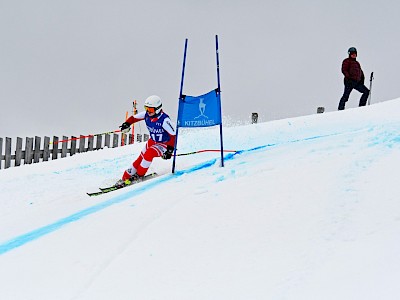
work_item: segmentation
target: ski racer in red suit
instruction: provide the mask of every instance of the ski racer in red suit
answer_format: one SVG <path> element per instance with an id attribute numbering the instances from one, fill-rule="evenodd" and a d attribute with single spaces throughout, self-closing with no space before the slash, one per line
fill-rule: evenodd
<path id="1" fill-rule="evenodd" d="M 122 132 L 129 132 L 130 126 L 134 123 L 144 120 L 149 131 L 150 137 L 137 159 L 132 164 L 129 168 L 124 171 L 122 178 L 114 185 L 117 187 L 121 187 L 133 181 L 141 180 L 146 173 L 152 162 L 155 157 L 161 157 L 164 159 L 170 159 L 173 153 L 176 135 L 175 128 L 172 123 L 169 116 L 162 111 L 162 102 L 160 97 L 154 95 L 147 98 L 144 105 L 145 110 L 128 118 L 120 127 Z"/>

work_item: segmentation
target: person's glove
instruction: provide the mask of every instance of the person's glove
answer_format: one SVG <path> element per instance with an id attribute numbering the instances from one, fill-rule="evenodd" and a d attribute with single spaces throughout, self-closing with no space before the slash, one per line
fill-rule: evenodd
<path id="1" fill-rule="evenodd" d="M 124 133 L 128 133 L 130 129 L 131 124 L 127 123 L 129 122 L 125 122 L 120 126 L 119 127 L 121 128 L 121 132 Z"/>
<path id="2" fill-rule="evenodd" d="M 162 158 L 166 160 L 171 158 L 174 150 L 174 147 L 168 145 L 167 148 L 167 150 L 163 153 Z"/>

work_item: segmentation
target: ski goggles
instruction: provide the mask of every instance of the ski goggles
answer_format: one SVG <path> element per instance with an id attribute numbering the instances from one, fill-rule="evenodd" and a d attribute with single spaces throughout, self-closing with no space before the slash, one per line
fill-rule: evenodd
<path id="1" fill-rule="evenodd" d="M 144 106 L 145 109 L 147 113 L 152 113 L 152 114 L 156 112 L 156 108 L 152 107 Z"/>

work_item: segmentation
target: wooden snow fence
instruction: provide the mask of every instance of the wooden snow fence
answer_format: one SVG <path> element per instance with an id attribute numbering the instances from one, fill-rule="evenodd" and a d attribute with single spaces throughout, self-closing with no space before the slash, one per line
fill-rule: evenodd
<path id="1" fill-rule="evenodd" d="M 41 162 L 74 155 L 77 153 L 82 153 L 95 150 L 103 149 L 104 147 L 113 148 L 125 145 L 132 144 L 134 141 L 131 134 L 127 135 L 125 134 L 115 133 L 111 135 L 109 134 L 91 136 L 87 136 L 73 137 L 69 138 L 64 135 L 61 141 L 56 135 L 51 142 L 49 137 L 45 136 L 42 143 L 42 138 L 37 136 L 35 138 L 29 137 L 25 138 L 25 144 L 23 148 L 23 138 L 17 137 L 15 146 L 13 148 L 12 139 L 8 137 L 4 139 L 0 137 L 0 169 L 6 169 L 15 166 L 19 166 L 22 164 L 29 164 Z M 136 140 L 140 142 L 149 140 L 149 135 L 136 134 Z"/>

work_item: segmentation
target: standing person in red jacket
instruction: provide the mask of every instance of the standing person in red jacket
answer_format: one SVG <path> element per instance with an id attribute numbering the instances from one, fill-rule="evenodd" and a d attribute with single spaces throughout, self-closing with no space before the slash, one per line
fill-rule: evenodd
<path id="1" fill-rule="evenodd" d="M 176 134 L 175 129 L 169 117 L 162 109 L 162 102 L 159 96 L 154 95 L 147 98 L 144 105 L 145 110 L 128 118 L 120 127 L 122 132 L 128 132 L 131 125 L 136 122 L 144 120 L 148 129 L 150 134 L 150 138 L 145 145 L 137 159 L 132 164 L 129 168 L 124 171 L 122 178 L 114 185 L 119 188 L 131 183 L 133 181 L 140 181 L 146 173 L 152 162 L 155 157 L 161 157 L 164 159 L 170 159 L 173 154 Z"/>
<path id="2" fill-rule="evenodd" d="M 357 52 L 356 48 L 352 47 L 348 50 L 349 57 L 345 59 L 342 64 L 342 72 L 344 76 L 344 92 L 342 97 L 339 103 L 338 110 L 345 110 L 345 104 L 348 100 L 349 96 L 353 89 L 358 91 L 363 94 L 360 99 L 359 106 L 365 106 L 370 92 L 368 88 L 364 85 L 365 77 L 360 65 L 360 63 L 356 60 L 357 56 Z"/>

